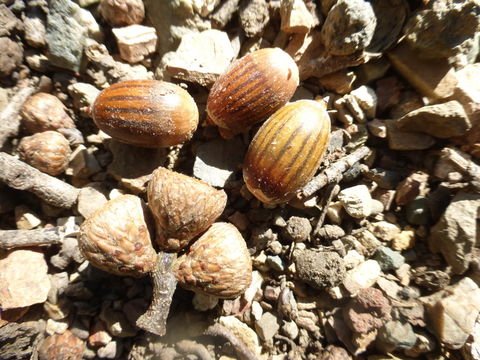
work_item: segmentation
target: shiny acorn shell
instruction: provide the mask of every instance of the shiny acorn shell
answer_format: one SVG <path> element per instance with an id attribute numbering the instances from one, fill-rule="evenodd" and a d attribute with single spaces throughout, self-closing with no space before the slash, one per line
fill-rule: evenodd
<path id="1" fill-rule="evenodd" d="M 211 90 L 207 102 L 207 111 L 210 121 L 217 125 L 223 137 L 231 137 L 236 134 L 248 131 L 251 126 L 265 120 L 277 110 L 289 101 L 293 95 L 299 83 L 299 73 L 298 68 L 293 59 L 285 52 L 278 48 L 265 48 L 253 52 L 234 62 L 222 76 L 216 81 Z"/>
<path id="2" fill-rule="evenodd" d="M 147 188 L 148 204 L 155 219 L 156 233 L 156 241 L 163 250 L 178 251 L 188 245 L 190 240 L 204 231 L 222 214 L 227 202 L 227 194 L 222 190 L 218 190 L 204 182 L 188 176 L 162 168 L 158 168 L 153 173 Z"/>
<path id="3" fill-rule="evenodd" d="M 144 215 L 144 205 L 141 199 L 133 195 L 123 195 L 107 202 L 81 225 L 81 234 L 79 238 L 79 247 L 84 256 L 93 266 L 113 274 L 138 277 L 143 276 L 153 270 L 156 260 L 156 253 L 152 246 L 149 232 Z"/>
<path id="4" fill-rule="evenodd" d="M 324 105 L 319 102 L 311 100 L 299 100 L 285 106 L 272 115 L 260 128 L 251 143 L 244 160 L 243 169 L 243 177 L 249 191 L 262 202 L 269 204 L 277 204 L 287 201 L 313 177 L 321 161 L 327 146 L 331 126 L 329 116 Z"/>
<path id="5" fill-rule="evenodd" d="M 189 290 L 221 298 L 234 298 L 242 294 L 250 284 L 252 279 L 252 262 L 244 239 L 236 227 L 230 223 L 215 223 L 197 240 L 192 244 L 187 253 L 179 257 L 173 267 L 174 274 L 181 286 Z"/>
<path id="6" fill-rule="evenodd" d="M 167 147 L 183 143 L 191 138 L 197 127 L 199 118 L 198 109 L 195 102 L 188 92 L 177 85 L 166 82 L 154 80 L 130 80 L 117 83 L 102 91 L 94 102 L 92 114 L 94 121 L 100 129 L 117 140 L 132 145 L 153 148 Z"/>

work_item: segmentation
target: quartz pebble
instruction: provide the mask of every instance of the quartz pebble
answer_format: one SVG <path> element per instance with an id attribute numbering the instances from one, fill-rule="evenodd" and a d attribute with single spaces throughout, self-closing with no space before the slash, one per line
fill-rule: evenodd
<path id="1" fill-rule="evenodd" d="M 374 285 L 381 274 L 381 268 L 378 262 L 374 260 L 369 259 L 359 265 L 351 270 L 348 271 L 342 283 L 348 292 L 353 296 L 357 294 L 361 290 L 370 287 Z"/>
<path id="2" fill-rule="evenodd" d="M 272 340 L 274 335 L 278 332 L 280 326 L 278 318 L 270 312 L 265 312 L 259 320 L 255 322 L 255 329 L 258 335 L 263 341 L 267 341 Z"/>
<path id="3" fill-rule="evenodd" d="M 132 25 L 125 27 L 111 29 L 116 39 L 120 53 L 122 59 L 130 63 L 135 63 L 143 60 L 147 56 L 155 51 L 156 47 L 157 39 L 155 28 L 139 25 Z"/>
<path id="4" fill-rule="evenodd" d="M 376 114 L 377 100 L 377 96 L 375 92 L 372 88 L 363 85 L 353 90 L 350 94 L 357 102 L 364 111 L 368 119 L 373 119 Z"/>
<path id="5" fill-rule="evenodd" d="M 365 185 L 359 185 L 352 187 L 343 189 L 338 195 L 338 198 L 343 206 L 346 212 L 351 216 L 355 218 L 360 218 L 367 217 L 371 214 L 372 208 L 372 199 L 370 193 L 368 189 Z"/>

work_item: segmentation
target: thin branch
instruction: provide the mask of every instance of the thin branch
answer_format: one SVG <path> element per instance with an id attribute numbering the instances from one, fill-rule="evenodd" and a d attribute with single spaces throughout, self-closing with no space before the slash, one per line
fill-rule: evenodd
<path id="1" fill-rule="evenodd" d="M 62 243 L 64 235 L 65 227 L 61 226 L 59 227 L 45 228 L 29 230 L 0 230 L 0 249 L 7 249 L 32 246 L 51 245 Z"/>

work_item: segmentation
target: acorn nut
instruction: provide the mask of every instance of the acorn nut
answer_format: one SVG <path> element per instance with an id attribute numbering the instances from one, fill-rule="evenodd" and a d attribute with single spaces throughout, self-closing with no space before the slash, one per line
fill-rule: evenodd
<path id="1" fill-rule="evenodd" d="M 94 266 L 103 270 L 117 275 L 142 277 L 154 269 L 156 261 L 156 254 L 152 246 L 144 214 L 145 207 L 140 198 L 133 195 L 122 195 L 106 203 L 84 222 L 80 227 L 79 248 L 90 263 Z"/>
<path id="2" fill-rule="evenodd" d="M 68 167 L 71 151 L 68 140 L 61 134 L 55 131 L 44 131 L 46 132 L 37 133 L 33 135 L 22 138 L 18 146 L 18 149 L 21 159 L 41 171 L 53 176 L 56 176 L 62 173 Z"/>
<path id="3" fill-rule="evenodd" d="M 117 83 L 102 91 L 94 102 L 92 114 L 94 121 L 100 129 L 117 140 L 132 145 L 153 148 L 166 147 L 180 144 L 190 139 L 197 128 L 199 116 L 197 107 L 192 97 L 183 89 L 177 85 L 166 82 L 154 80 L 130 80 Z"/>
<path id="4" fill-rule="evenodd" d="M 204 182 L 185 175 L 162 168 L 158 168 L 153 173 L 147 188 L 148 203 L 155 219 L 156 230 L 156 241 L 163 250 L 178 251 L 186 246 L 196 236 L 207 229 L 222 213 L 226 205 L 227 196 L 223 190 L 217 190 L 208 184 Z"/>
<path id="5" fill-rule="evenodd" d="M 207 102 L 207 111 L 210 121 L 217 125 L 223 137 L 227 138 L 240 133 L 248 131 L 251 126 L 266 119 L 286 103 L 293 95 L 299 83 L 299 73 L 298 68 L 293 59 L 285 52 L 278 48 L 264 48 L 247 55 L 231 64 L 226 73 L 220 76 L 211 89 Z"/>
<path id="6" fill-rule="evenodd" d="M 247 187 L 252 194 L 261 201 L 268 204 L 277 204 L 287 201 L 313 177 L 319 165 L 326 150 L 331 126 L 329 116 L 324 105 L 318 101 L 308 100 L 300 100 L 289 104 L 278 110 L 261 126 L 251 143 L 244 159 L 243 176 Z"/>
<path id="7" fill-rule="evenodd" d="M 245 241 L 240 233 L 234 225 L 220 222 L 214 224 L 198 239 L 192 244 L 187 253 L 179 257 L 175 263 L 173 268 L 175 276 L 182 287 L 197 292 L 222 298 L 234 298 L 242 294 L 250 284 L 252 279 L 252 262 Z"/>

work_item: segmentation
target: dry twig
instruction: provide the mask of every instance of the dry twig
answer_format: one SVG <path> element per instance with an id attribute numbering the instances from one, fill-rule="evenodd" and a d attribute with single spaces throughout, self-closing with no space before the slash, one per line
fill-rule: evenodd
<path id="1" fill-rule="evenodd" d="M 15 189 L 30 191 L 49 204 L 61 208 L 71 208 L 76 202 L 80 190 L 56 178 L 42 172 L 6 153 L 0 151 L 0 181 Z"/>
<path id="2" fill-rule="evenodd" d="M 63 241 L 65 228 L 61 226 L 60 227 L 46 228 L 27 230 L 4 230 L 0 231 L 0 249 L 7 249 L 23 247 L 59 244 Z"/>

